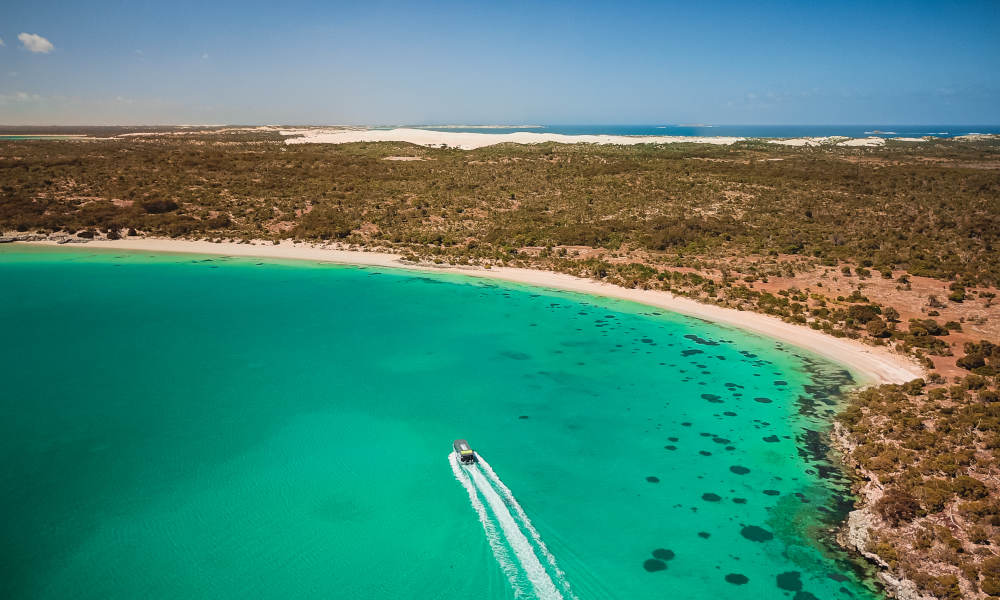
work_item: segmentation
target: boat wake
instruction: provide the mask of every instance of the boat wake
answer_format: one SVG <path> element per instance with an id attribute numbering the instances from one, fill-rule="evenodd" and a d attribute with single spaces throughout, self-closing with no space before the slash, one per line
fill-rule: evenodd
<path id="1" fill-rule="evenodd" d="M 516 598 L 537 598 L 541 600 L 576 599 L 564 574 L 558 567 L 554 557 L 543 542 L 539 534 L 510 490 L 499 478 L 487 462 L 479 455 L 477 463 L 468 464 L 460 463 L 454 451 L 448 456 L 454 475 L 466 490 L 482 525 L 492 552 L 509 582 Z"/>

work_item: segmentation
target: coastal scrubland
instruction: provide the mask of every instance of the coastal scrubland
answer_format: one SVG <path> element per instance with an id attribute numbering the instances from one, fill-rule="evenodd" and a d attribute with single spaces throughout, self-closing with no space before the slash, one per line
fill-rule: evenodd
<path id="1" fill-rule="evenodd" d="M 868 388 L 856 395 L 840 421 L 851 442 L 845 456 L 859 474 L 858 489 L 870 515 L 869 541 L 863 551 L 936 598 L 1000 596 L 1000 467 L 994 453 L 1000 445 L 1000 350 L 1000 312 L 995 301 L 1000 279 L 1000 142 L 991 139 L 891 142 L 881 147 L 787 147 L 751 140 L 724 146 L 697 144 L 614 146 L 541 144 L 493 146 L 470 151 L 392 143 L 286 145 L 277 131 L 234 129 L 63 141 L 0 142 L 0 231 L 76 241 L 134 235 L 223 240 L 286 240 L 393 251 L 415 262 L 542 268 L 639 288 L 662 289 L 712 304 L 765 313 L 840 337 L 856 339 L 912 355 L 928 369 L 926 378 L 905 385 Z"/>
<path id="2" fill-rule="evenodd" d="M 975 598 L 1000 596 L 1000 560 L 998 532 L 1000 525 L 1000 466 L 995 452 L 1000 448 L 1000 397 L 995 380 L 1000 371 L 1000 346 L 985 342 L 967 344 L 960 364 L 969 370 L 967 375 L 947 380 L 933 372 L 927 380 L 918 379 L 903 385 L 885 385 L 860 391 L 839 418 L 844 436 L 847 460 L 862 474 L 856 488 L 865 503 L 866 531 L 857 547 L 898 577 L 916 584 L 917 590 L 937 598 Z"/>
<path id="3" fill-rule="evenodd" d="M 0 225 L 18 228 L 135 228 L 149 234 L 330 240 L 408 248 L 422 255 L 489 262 L 530 254 L 579 247 L 595 248 L 604 260 L 643 250 L 650 261 L 699 268 L 694 259 L 797 256 L 812 264 L 835 266 L 845 261 L 880 273 L 903 267 L 909 274 L 993 285 L 1000 283 L 1000 255 L 993 250 L 999 228 L 996 142 L 891 143 L 883 149 L 785 148 L 754 140 L 725 147 L 689 144 L 626 147 L 582 145 L 495 146 L 472 151 L 422 148 L 406 144 L 284 145 L 276 132 L 239 133 L 84 141 L 7 143 L 0 165 L 5 203 Z M 385 160 L 402 155 L 422 160 Z"/>

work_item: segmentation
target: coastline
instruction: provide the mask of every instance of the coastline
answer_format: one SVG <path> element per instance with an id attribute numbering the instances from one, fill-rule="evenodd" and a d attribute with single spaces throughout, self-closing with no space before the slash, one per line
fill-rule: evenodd
<path id="1" fill-rule="evenodd" d="M 740 329 L 797 346 L 846 367 L 858 377 L 860 385 L 898 384 L 923 376 L 923 370 L 908 358 L 885 349 L 869 346 L 857 341 L 833 337 L 807 327 L 789 323 L 768 315 L 707 304 L 659 290 L 632 289 L 555 272 L 509 267 L 480 268 L 406 263 L 396 254 L 324 247 L 301 243 L 283 242 L 279 244 L 195 241 L 155 238 L 128 238 L 117 240 L 96 240 L 85 243 L 90 248 L 196 254 L 207 254 L 280 259 L 320 261 L 344 264 L 394 268 L 430 272 L 441 272 L 510 282 L 625 300 Z M 25 244 L 44 246 L 58 246 L 55 240 L 18 242 Z"/>
<path id="2" fill-rule="evenodd" d="M 119 240 L 91 240 L 82 245 L 100 249 L 313 261 L 348 265 L 380 267 L 428 273 L 444 273 L 495 280 L 629 301 L 739 329 L 796 346 L 848 369 L 856 382 L 838 390 L 837 395 L 846 400 L 850 389 L 886 384 L 900 384 L 924 375 L 923 369 L 907 358 L 883 348 L 871 347 L 857 341 L 833 337 L 807 327 L 789 323 L 768 315 L 705 304 L 660 290 L 631 289 L 561 273 L 524 268 L 459 266 L 404 262 L 401 256 L 385 252 L 354 250 L 285 241 L 277 245 L 260 241 L 249 243 L 198 241 L 157 238 L 128 238 Z M 869 483 L 853 493 L 848 484 L 843 491 L 857 500 L 853 510 L 847 510 L 827 534 L 826 542 L 838 545 L 874 568 L 876 580 L 884 587 L 888 597 L 903 600 L 928 600 L 911 580 L 895 577 L 887 565 L 867 548 L 874 516 L 872 506 L 881 496 L 881 487 L 869 479 Z M 831 418 L 831 428 L 823 434 L 827 464 L 855 482 L 870 475 L 850 457 L 856 442 Z M 37 246 L 58 246 L 56 239 L 19 242 Z"/>
<path id="3" fill-rule="evenodd" d="M 857 501 L 855 509 L 848 512 L 835 535 L 835 540 L 840 546 L 858 554 L 875 567 L 878 580 L 885 588 L 887 596 L 899 600 L 933 600 L 933 598 L 922 593 L 916 583 L 894 572 L 890 565 L 868 547 L 872 539 L 871 528 L 880 519 L 874 512 L 875 503 L 882 498 L 885 490 L 877 475 L 866 469 L 852 456 L 859 444 L 839 421 L 834 420 L 832 428 L 828 434 L 832 449 L 838 454 L 842 462 L 842 468 L 853 473 L 855 482 L 861 484 L 853 493 Z"/>
<path id="4" fill-rule="evenodd" d="M 61 288 L 72 294 L 73 288 L 88 289 L 89 283 L 83 283 L 84 288 L 72 283 L 75 279 L 70 279 L 70 272 L 83 274 L 84 281 L 113 281 L 115 277 L 130 277 L 146 272 L 147 262 L 155 267 L 186 274 L 185 278 L 191 282 L 190 287 L 184 287 L 185 295 L 191 297 L 190 294 L 203 295 L 206 289 L 219 289 L 217 276 L 211 275 L 213 273 L 224 274 L 228 270 L 231 274 L 235 274 L 236 279 L 252 282 L 254 288 L 241 289 L 243 293 L 236 296 L 225 295 L 230 298 L 238 298 L 244 294 L 257 294 L 252 290 L 263 291 L 258 282 L 272 282 L 272 289 L 278 289 L 278 293 L 286 299 L 281 301 L 283 305 L 290 298 L 306 312 L 302 314 L 312 313 L 317 316 L 325 312 L 335 319 L 342 319 L 345 314 L 348 318 L 347 327 L 356 331 L 361 331 L 363 336 L 366 328 L 355 329 L 351 325 L 351 312 L 360 312 L 363 307 L 340 303 L 329 294 L 312 293 L 325 287 L 322 282 L 330 278 L 336 279 L 342 276 L 337 274 L 342 271 L 342 275 L 354 281 L 385 281 L 388 276 L 392 282 L 399 282 L 399 276 L 404 276 L 407 272 L 394 269 L 398 266 L 390 254 L 388 263 L 393 270 L 374 267 L 368 269 L 340 268 L 335 266 L 327 266 L 330 261 L 312 261 L 297 263 L 293 260 L 267 260 L 262 262 L 265 265 L 260 267 L 251 266 L 255 263 L 262 264 L 249 255 L 259 254 L 268 247 L 248 247 L 247 244 L 234 244 L 246 256 L 235 260 L 230 267 L 219 266 L 219 272 L 207 270 L 212 268 L 212 264 L 219 265 L 218 255 L 204 256 L 199 250 L 198 254 L 186 254 L 177 252 L 155 254 L 153 251 L 143 251 L 143 250 L 126 252 L 115 248 L 106 247 L 111 245 L 91 242 L 87 244 L 70 244 L 64 251 L 39 244 L 24 247 L 23 250 L 31 251 L 30 254 L 20 255 L 31 263 L 33 255 L 38 258 L 44 265 L 57 265 L 51 261 L 63 262 L 63 268 L 53 269 L 66 275 L 66 279 L 56 276 L 54 280 L 51 276 L 44 278 L 49 281 L 48 289 L 55 293 L 55 299 L 63 295 L 59 290 Z M 835 481 L 831 481 L 831 461 L 824 456 L 827 449 L 822 442 L 822 432 L 826 426 L 816 426 L 817 420 L 829 424 L 828 414 L 836 408 L 832 403 L 822 401 L 830 397 L 825 394 L 836 394 L 840 386 L 853 387 L 855 384 L 841 366 L 817 358 L 808 353 L 809 358 L 805 358 L 806 354 L 787 344 L 782 351 L 797 356 L 805 361 L 801 370 L 797 368 L 795 374 L 808 376 L 817 389 L 807 387 L 808 393 L 798 395 L 797 401 L 790 398 L 787 404 L 784 401 L 777 404 L 775 408 L 780 407 L 782 416 L 773 420 L 774 423 L 787 421 L 790 428 L 787 431 L 774 431 L 773 433 L 786 434 L 781 436 L 786 442 L 783 442 L 781 447 L 791 455 L 801 457 L 804 461 L 799 469 L 792 470 L 801 475 L 804 472 L 812 475 L 821 474 L 808 480 L 812 483 L 809 487 L 799 487 L 797 484 L 789 484 L 795 487 L 786 491 L 789 502 L 781 506 L 787 507 L 791 504 L 792 513 L 782 513 L 786 518 L 792 514 L 802 519 L 801 522 L 809 524 L 800 528 L 797 527 L 794 532 L 779 533 L 781 529 L 777 524 L 760 515 L 753 520 L 774 530 L 779 539 L 793 544 L 801 544 L 801 547 L 823 552 L 825 559 L 834 556 L 837 563 L 829 563 L 828 572 L 842 572 L 845 576 L 857 577 L 856 581 L 868 587 L 868 571 L 858 565 L 863 565 L 853 554 L 845 554 L 833 545 L 834 540 L 830 532 L 839 521 L 835 525 L 833 518 L 839 518 L 842 513 L 836 510 L 842 504 L 843 495 L 847 493 L 847 488 L 839 489 Z M 526 293 L 542 293 L 542 298 L 533 304 L 544 308 L 550 301 L 559 302 L 559 298 L 545 300 L 548 293 L 518 285 L 507 288 L 502 283 L 498 289 L 483 279 L 478 281 L 487 286 L 485 289 L 465 278 L 467 276 L 461 272 L 458 276 L 435 275 L 434 269 L 424 269 L 419 272 L 410 271 L 415 278 L 428 271 L 432 274 L 427 276 L 439 280 L 466 284 L 457 286 L 429 286 L 416 283 L 416 279 L 408 275 L 404 281 L 412 279 L 410 282 L 420 287 L 433 290 L 444 290 L 444 293 L 461 293 L 463 296 L 478 303 L 481 296 L 491 296 L 497 299 L 501 294 L 506 295 L 504 292 L 511 291 L 511 295 L 525 295 Z M 601 304 L 616 311 L 622 310 L 630 315 L 649 314 L 645 307 L 632 304 L 606 303 L 592 296 L 560 296 L 574 304 L 576 302 L 594 303 L 595 310 L 600 311 Z M 782 344 L 773 343 L 772 341 L 759 338 L 752 341 L 742 336 L 726 335 L 724 331 L 719 331 L 709 339 L 728 339 L 745 340 L 752 343 L 748 347 L 737 341 L 735 346 L 759 352 L 753 348 L 758 345 L 763 352 L 772 347 L 780 347 Z M 118 297 L 122 297 L 119 285 L 101 286 L 106 292 L 105 301 L 108 303 L 97 305 L 99 310 L 107 310 L 109 315 L 120 311 L 113 308 L 118 306 L 117 304 L 111 304 L 118 301 Z M 136 298 L 140 299 L 151 292 L 147 289 L 145 291 L 140 281 L 138 287 L 134 283 L 123 287 L 130 290 L 124 297 L 133 307 Z M 279 288 L 273 288 L 274 283 L 304 278 L 310 282 L 310 288 L 292 288 L 282 291 Z M 637 367 L 648 372 L 658 371 L 655 362 L 643 363 L 641 357 L 629 358 L 626 355 L 624 363 L 638 362 Z M 710 414 L 714 411 L 696 409 L 691 416 L 710 420 L 719 416 Z M 395 312 L 392 302 L 379 307 L 382 310 L 376 310 L 376 319 L 383 318 L 382 311 Z M 81 271 L 67 270 L 66 267 L 72 267 L 72 262 L 81 261 L 80 267 L 93 263 L 94 268 L 86 268 Z M 394 302 L 405 301 L 410 292 L 407 289 L 401 289 L 399 293 L 403 295 L 396 297 Z M 215 310 L 199 310 L 195 308 L 195 311 L 209 316 L 218 311 L 220 304 L 215 304 Z M 766 377 L 769 371 L 785 370 L 776 366 L 772 369 L 762 366 L 759 372 Z M 804 494 L 809 498 L 800 503 L 790 492 L 801 490 L 803 493 L 798 495 L 802 499 Z M 733 379 L 742 383 L 752 378 L 749 375 L 752 371 L 742 371 L 743 375 L 740 379 Z M 597 404 L 607 404 L 607 400 L 597 393 L 592 394 Z M 676 377 L 676 372 L 671 373 L 672 369 L 661 372 L 665 374 L 667 382 Z M 712 382 L 712 376 L 704 379 L 708 385 L 716 385 L 722 381 L 716 376 L 715 382 Z M 201 263 L 203 259 L 212 258 L 216 263 L 194 265 L 188 263 Z M 499 322 L 501 327 L 509 327 L 503 319 L 491 319 L 495 323 Z M 12 246 L 15 267 L 19 248 Z M 591 353 L 588 356 L 594 356 L 593 350 L 585 345 L 581 351 Z M 125 323 L 131 323 L 131 319 L 125 315 L 127 311 L 121 311 Z M 368 253 L 369 257 L 381 261 L 386 255 L 371 256 L 372 253 Z M 534 352 L 527 349 L 532 346 L 518 345 L 509 346 Z M 730 430 L 739 436 L 742 431 L 739 426 Z M 208 245 L 207 250 L 218 250 L 218 245 Z M 786 406 L 791 409 L 786 420 L 784 410 Z M 315 301 L 304 305 L 303 302 L 309 302 L 309 296 L 314 296 Z M 791 480 L 783 471 L 780 479 Z M 575 315 L 577 309 L 575 307 L 566 314 Z M 561 416 L 572 414 L 572 410 L 565 413 L 557 412 Z M 408 343 L 401 339 L 404 352 Z M 797 387 L 800 380 L 797 376 L 793 385 Z M 739 357 L 729 356 L 730 361 L 739 360 Z M 816 507 L 822 506 L 831 510 L 819 512 L 822 509 Z M 302 315 L 296 316 L 293 312 L 291 319 L 299 319 Z M 449 319 L 458 323 L 465 321 L 462 319 Z M 332 308 L 331 302 L 339 306 L 339 309 Z M 170 240 L 160 240 L 161 244 L 171 242 Z M 106 337 L 119 337 L 118 335 L 112 336 L 106 331 Z M 120 266 L 123 269 L 111 269 L 112 266 Z M 417 315 L 424 314 L 422 310 L 415 311 Z M 170 247 L 175 249 L 178 244 L 175 242 Z M 244 310 L 241 314 L 254 314 L 254 311 L 248 313 Z M 760 354 L 770 360 L 769 354 Z M 290 254 L 292 249 L 286 249 L 286 254 Z M 382 277 L 372 277 L 382 272 Z M 159 283 L 153 287 L 162 289 Z M 334 292 L 332 295 L 341 296 L 344 295 Z M 869 597 L 866 593 L 857 597 Z M 759 441 L 757 434 L 751 436 Z M 304 292 L 307 295 L 303 297 L 298 296 Z M 218 298 L 216 294 L 208 294 L 213 297 Z M 450 371 L 455 365 L 448 365 Z M 775 485 L 775 487 L 784 489 L 783 486 Z M 749 416 L 744 423 L 749 424 Z M 759 504 L 751 500 L 751 505 Z M 830 594 L 820 594 L 828 598 Z M 146 258 L 158 255 L 159 258 Z M 654 327 L 655 322 L 647 323 Z M 121 319 L 114 319 L 111 321 L 122 321 Z M 311 352 L 313 356 L 322 356 Z M 353 293 L 349 293 L 348 296 L 354 297 Z M 768 451 L 775 446 L 768 446 Z M 622 374 L 619 370 L 612 372 Z M 64 263 L 65 260 L 70 260 L 70 263 Z M 454 313 L 443 313 L 455 316 Z M 784 444 L 795 444 L 785 447 Z M 740 511 L 738 506 L 733 510 Z M 702 490 L 694 490 L 699 494 Z M 233 249 L 233 246 L 228 246 L 228 249 Z M 296 431 L 296 434 L 301 434 L 301 431 Z M 825 554 L 828 549 L 831 554 Z M 505 300 L 498 300 L 505 304 Z M 408 313 L 412 317 L 414 312 Z M 809 382 L 802 378 L 802 382 Z M 118 260 L 125 257 L 127 260 Z M 448 292 L 447 289 L 452 289 L 452 292 Z M 746 403 L 755 406 L 758 404 Z M 698 427 L 699 430 L 707 427 Z M 753 428 L 750 428 L 750 432 L 753 433 Z M 645 475 L 645 472 L 641 472 L 640 475 Z M 519 363 L 529 365 L 532 363 Z M 745 414 L 741 408 L 740 413 Z M 86 305 L 93 308 L 92 304 Z M 323 250 L 314 248 L 311 250 Z M 229 253 L 230 256 L 237 253 Z M 297 296 L 300 300 L 294 300 Z M 722 345 L 728 346 L 728 342 Z M 772 363 L 776 365 L 784 363 Z M 532 420 L 536 415 L 532 414 Z M 276 332 L 283 328 L 279 327 Z M 111 369 L 119 368 L 112 366 Z M 791 371 L 786 372 L 793 375 Z M 390 276 L 389 273 L 396 273 Z M 875 588 L 867 587 L 870 590 Z M 95 353 L 100 356 L 100 352 Z M 612 386 L 614 385 L 612 376 Z M 579 414 L 589 414 L 585 412 Z M 646 436 L 636 436 L 641 438 Z M 743 464 L 753 464 L 753 463 L 743 463 Z"/>

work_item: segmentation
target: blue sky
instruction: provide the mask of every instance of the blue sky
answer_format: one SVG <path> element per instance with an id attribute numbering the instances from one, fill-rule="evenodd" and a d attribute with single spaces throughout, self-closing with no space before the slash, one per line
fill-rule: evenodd
<path id="1" fill-rule="evenodd" d="M 415 2 L 86 2 L 5 0 L 0 8 L 0 124 L 173 124 L 180 123 L 311 124 L 523 123 L 903 124 L 999 124 L 1000 115 L 1000 1 L 977 2 Z"/>

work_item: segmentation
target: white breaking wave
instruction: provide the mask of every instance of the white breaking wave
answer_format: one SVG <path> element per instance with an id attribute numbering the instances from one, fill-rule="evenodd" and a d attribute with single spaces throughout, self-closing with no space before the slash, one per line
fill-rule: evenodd
<path id="1" fill-rule="evenodd" d="M 454 475 L 466 490 L 470 498 L 470 502 L 475 510 L 484 529 L 490 547 L 497 561 L 512 587 L 516 597 L 524 596 L 520 583 L 517 567 L 510 559 L 509 554 L 500 537 L 493 522 L 489 518 L 485 507 L 480 500 L 477 490 L 467 474 L 462 468 L 455 453 L 450 453 L 449 459 Z"/>
<path id="2" fill-rule="evenodd" d="M 568 592 L 569 588 L 553 557 L 542 542 L 539 535 L 510 491 L 499 479 L 490 467 L 479 456 L 482 472 L 478 464 L 463 468 L 455 454 L 451 452 L 449 459 L 456 477 L 465 488 L 485 530 L 492 550 L 514 589 L 515 596 L 520 597 L 525 594 L 520 584 L 522 571 L 533 589 L 533 596 L 542 600 L 562 600 L 564 597 L 535 552 L 535 548 L 522 531 L 522 527 L 527 530 L 554 572 L 562 588 Z M 514 552 L 519 570 L 511 563 L 507 545 Z M 513 507 L 521 523 L 511 514 L 508 504 Z M 501 529 L 504 540 L 498 538 L 496 524 Z M 480 499 L 480 494 L 489 508 L 488 512 Z M 494 485 L 502 492 L 507 502 L 497 492 Z M 490 518 L 491 513 L 496 525 Z"/>
<path id="3" fill-rule="evenodd" d="M 510 505 L 514 508 L 524 527 L 531 535 L 542 554 L 553 570 L 564 592 L 571 598 L 577 598 L 571 591 L 569 583 L 565 578 L 565 573 L 558 567 L 554 555 L 550 552 L 525 512 L 508 487 L 501 481 L 487 461 L 478 455 L 479 462 L 486 474 L 502 493 Z"/>
<path id="4" fill-rule="evenodd" d="M 469 472 L 473 481 L 486 500 L 493 512 L 503 531 L 507 541 L 513 550 L 533 587 L 538 598 L 545 600 L 557 600 L 562 598 L 548 574 L 536 555 L 530 543 L 514 519 L 503 500 L 478 469 L 472 467 Z"/>

